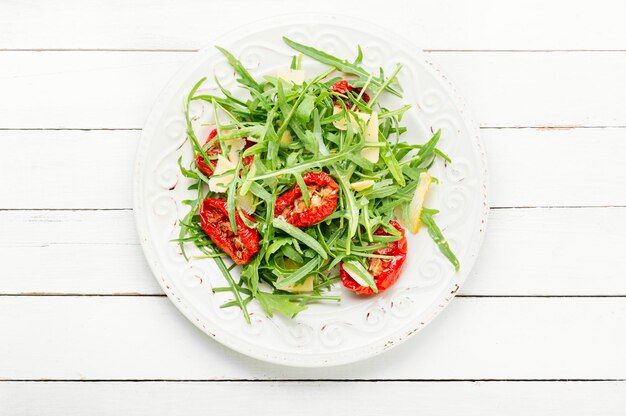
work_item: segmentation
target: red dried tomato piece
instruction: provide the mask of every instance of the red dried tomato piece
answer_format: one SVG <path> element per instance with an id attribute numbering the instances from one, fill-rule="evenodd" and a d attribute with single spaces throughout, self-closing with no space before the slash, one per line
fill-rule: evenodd
<path id="1" fill-rule="evenodd" d="M 196 154 L 196 163 L 200 171 L 207 176 L 212 176 L 215 168 L 217 164 L 217 160 L 210 160 L 210 165 L 205 162 L 203 156 L 200 154 Z M 216 140 L 206 152 L 209 157 L 218 155 L 222 153 L 220 144 Z M 243 157 L 242 164 L 247 167 L 250 168 L 254 160 L 254 155 Z M 205 145 L 217 136 L 217 129 L 213 129 L 210 133 L 205 143 Z M 255 144 L 245 138 L 244 150 Z"/>
<path id="2" fill-rule="evenodd" d="M 393 256 L 393 259 L 388 260 L 376 258 L 372 258 L 368 259 L 368 270 L 373 277 L 379 293 L 383 292 L 395 283 L 398 279 L 407 255 L 407 242 L 403 227 L 397 222 L 393 220 L 389 223 L 401 233 L 401 239 L 393 242 L 389 242 L 386 247 L 374 251 L 374 254 L 389 256 Z M 375 293 L 369 286 L 362 286 L 358 283 L 344 270 L 342 261 L 340 268 L 340 277 L 342 282 L 345 287 L 360 294 L 370 295 Z M 378 228 L 374 233 L 376 235 L 391 235 L 382 228 Z"/>
<path id="3" fill-rule="evenodd" d="M 227 203 L 225 200 L 213 198 L 206 198 L 203 203 L 200 209 L 200 221 L 202 229 L 213 242 L 216 245 L 224 252 L 230 256 L 235 263 L 240 264 L 247 264 L 250 260 L 259 250 L 259 234 L 257 230 L 246 226 L 242 219 L 236 214 L 236 220 L 237 236 L 233 231 L 230 225 L 227 208 Z M 247 219 L 254 222 L 253 218 L 247 214 L 243 213 Z"/>
<path id="4" fill-rule="evenodd" d="M 207 176 L 211 176 L 217 162 L 214 160 L 210 160 L 211 166 L 207 165 L 202 155 L 198 153 L 196 156 L 196 164 L 201 172 Z M 215 156 L 221 153 L 221 149 L 219 145 L 216 141 L 211 147 L 206 150 L 206 153 L 208 157 Z M 213 129 L 210 133 L 205 143 L 205 145 L 213 139 L 217 134 L 217 129 Z"/>
<path id="5" fill-rule="evenodd" d="M 302 196 L 302 191 L 297 185 L 292 189 L 281 195 L 276 201 L 274 214 L 276 218 L 281 218 L 293 225 L 300 228 L 307 227 L 317 223 L 329 216 L 336 208 L 338 196 L 338 187 L 335 181 L 325 172 L 316 173 L 308 172 L 302 176 L 309 192 L 310 198 L 310 206 L 307 208 Z"/>
<path id="6" fill-rule="evenodd" d="M 362 92 L 362 88 L 358 87 L 354 87 L 345 80 L 341 80 L 331 86 L 331 90 L 337 93 L 347 95 L 348 92 L 351 92 L 357 96 Z M 366 93 L 364 91 L 361 97 L 367 104 L 370 100 L 370 96 Z M 343 100 L 346 105 L 351 107 L 354 104 L 347 98 Z"/>
<path id="7" fill-rule="evenodd" d="M 332 85 L 331 88 L 332 91 L 341 94 L 348 94 L 346 93 L 353 90 L 353 89 L 351 85 L 345 80 L 341 80 Z"/>

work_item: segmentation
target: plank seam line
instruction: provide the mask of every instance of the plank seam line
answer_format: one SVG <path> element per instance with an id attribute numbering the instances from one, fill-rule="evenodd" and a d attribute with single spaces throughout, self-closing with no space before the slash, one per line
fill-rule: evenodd
<path id="1" fill-rule="evenodd" d="M 625 378 L 595 378 L 587 379 L 581 378 L 559 379 L 500 379 L 496 378 L 474 379 L 325 379 L 320 379 L 1 379 L 0 383 L 24 383 L 28 382 L 47 383 L 145 383 L 149 382 L 180 383 L 239 383 L 243 382 L 248 383 L 299 383 L 303 382 L 310 383 L 320 382 L 335 383 L 353 382 L 362 383 L 381 382 L 379 383 L 396 382 L 429 383 L 481 382 L 512 382 L 516 383 L 543 382 L 547 383 L 554 382 L 626 382 Z"/>
<path id="2" fill-rule="evenodd" d="M 96 211 L 133 211 L 133 208 L 0 208 L 0 212 L 12 212 L 35 211 L 39 212 L 42 211 L 46 212 L 47 211 L 55 212 L 58 211 L 63 212 L 72 211 L 81 212 L 85 211 L 89 212 Z"/>
<path id="3" fill-rule="evenodd" d="M 492 210 L 514 210 L 549 209 L 599 209 L 622 208 L 626 208 L 626 205 L 547 205 L 543 206 L 493 206 L 489 208 Z M 33 208 L 23 207 L 21 208 L 0 208 L 0 212 L 75 212 L 115 211 L 133 211 L 133 208 L 127 207 L 129 208 Z"/>
<path id="4" fill-rule="evenodd" d="M 512 206 L 495 206 L 489 208 L 492 210 L 501 210 L 534 209 L 584 209 L 607 208 L 625 208 L 626 205 L 621 205 L 615 204 L 617 205 L 544 205 L 532 206 L 528 205 Z"/>
<path id="5" fill-rule="evenodd" d="M 195 48 L 0 48 L 0 52 L 108 52 L 139 53 L 195 53 L 201 49 Z M 580 49 L 576 48 L 570 49 L 458 49 L 438 48 L 432 49 L 423 49 L 424 52 L 431 53 L 621 53 L 626 52 L 626 49 Z"/>
<path id="6" fill-rule="evenodd" d="M 508 126 L 500 125 L 483 125 L 479 126 L 480 130 L 518 130 L 527 129 L 551 131 L 566 130 L 589 129 L 626 129 L 626 125 L 558 125 L 553 125 Z M 141 131 L 143 127 L 0 127 L 0 132 L 5 131 L 91 131 Z"/>
<path id="7" fill-rule="evenodd" d="M 119 128 L 115 127 L 111 128 L 64 128 L 63 127 L 57 128 L 18 128 L 4 127 L 0 127 L 0 131 L 141 131 L 143 128 Z"/>
<path id="8" fill-rule="evenodd" d="M 114 293 L 106 293 L 102 294 L 96 293 L 70 293 L 38 292 L 29 292 L 25 293 L 0 293 L 0 297 L 31 297 L 35 298 L 42 297 L 131 297 L 149 298 L 151 297 L 164 298 L 167 296 L 163 293 L 132 293 L 128 292 Z"/>
<path id="9" fill-rule="evenodd" d="M 565 130 L 588 129 L 621 129 L 626 128 L 626 125 L 616 124 L 618 125 L 548 125 L 534 125 L 518 126 L 494 125 L 484 124 L 479 126 L 480 130 L 491 130 L 500 129 L 504 130 L 509 129 L 532 129 L 549 131 L 558 130 Z"/>
<path id="10" fill-rule="evenodd" d="M 27 292 L 25 293 L 0 293 L 0 297 L 30 297 L 34 298 L 45 297 L 130 297 L 146 298 L 149 297 L 164 298 L 167 296 L 162 293 L 138 293 L 132 292 L 110 293 L 90 293 L 36 292 Z M 626 294 L 614 295 L 600 295 L 596 294 L 584 295 L 496 295 L 467 295 L 461 294 L 455 296 L 456 298 L 481 299 L 504 299 L 509 298 L 513 299 L 520 298 L 539 299 L 544 298 L 548 299 L 557 298 L 626 298 Z"/>

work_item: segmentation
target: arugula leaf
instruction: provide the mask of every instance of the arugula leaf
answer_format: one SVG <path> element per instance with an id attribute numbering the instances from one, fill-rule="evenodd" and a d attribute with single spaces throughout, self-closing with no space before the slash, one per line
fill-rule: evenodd
<path id="1" fill-rule="evenodd" d="M 448 259 L 458 273 L 460 267 L 459 262 L 455 255 L 450 248 L 448 243 L 441 231 L 433 219 L 433 215 L 439 211 L 423 208 L 421 215 L 421 221 L 427 228 L 430 235 L 444 256 Z"/>
<path id="2" fill-rule="evenodd" d="M 310 121 L 312 113 L 315 107 L 316 97 L 312 95 L 306 94 L 299 105 L 297 109 L 296 116 L 301 123 L 307 123 Z"/>
<path id="3" fill-rule="evenodd" d="M 340 172 L 338 171 L 335 176 L 339 180 L 339 184 L 343 194 L 345 196 L 349 215 L 348 216 L 348 240 L 352 238 L 356 233 L 358 226 L 359 210 L 357 206 L 355 198 L 352 190 L 346 177 L 345 173 Z M 347 253 L 350 254 L 350 247 L 348 244 L 347 249 Z"/>
<path id="4" fill-rule="evenodd" d="M 299 172 L 293 172 L 293 175 L 296 180 L 297 185 L 300 189 L 302 194 L 302 197 L 305 203 L 306 207 L 310 207 L 310 196 L 308 188 L 302 176 Z"/>
<path id="5" fill-rule="evenodd" d="M 333 67 L 338 70 L 348 74 L 357 75 L 365 79 L 369 78 L 370 74 L 359 65 L 340 59 L 320 50 L 296 42 L 285 37 L 283 37 L 283 41 L 289 46 L 298 51 L 318 61 Z M 387 85 L 385 89 L 389 92 L 399 97 L 402 97 L 401 93 Z M 372 79 L 372 84 L 382 88 L 383 83 L 376 79 Z"/>
<path id="6" fill-rule="evenodd" d="M 279 218 L 275 218 L 272 222 L 273 226 L 283 231 L 292 237 L 296 239 L 309 247 L 319 254 L 323 259 L 327 259 L 328 255 L 319 242 L 309 235 L 303 231 L 298 228 Z"/>
<path id="7" fill-rule="evenodd" d="M 274 313 L 277 312 L 281 313 L 287 316 L 293 316 L 308 308 L 307 307 L 287 296 L 259 291 L 256 295 L 258 301 L 262 308 L 269 317 L 273 317 Z"/>
<path id="8" fill-rule="evenodd" d="M 241 63 L 241 62 L 234 57 L 231 53 L 224 49 L 216 45 L 215 47 L 224 55 L 229 63 L 233 68 L 241 77 L 240 82 L 245 85 L 261 93 L 264 91 L 261 87 L 250 74 Z"/>
<path id="9" fill-rule="evenodd" d="M 292 285 L 296 284 L 307 277 L 315 270 L 319 267 L 320 263 L 319 257 L 315 257 L 299 268 L 292 273 L 288 275 L 283 279 L 276 283 L 275 286 L 279 289 L 288 287 Z"/>
<path id="10" fill-rule="evenodd" d="M 303 257 L 301 255 L 293 246 L 289 245 L 286 245 L 280 248 L 283 255 L 288 258 L 297 263 L 302 263 L 305 261 Z"/>
<path id="11" fill-rule="evenodd" d="M 270 256 L 276 252 L 283 246 L 286 244 L 290 244 L 292 240 L 292 238 L 288 237 L 284 238 L 280 238 L 276 239 L 270 244 L 265 253 L 265 260 L 267 261 L 270 257 Z"/>
<path id="12" fill-rule="evenodd" d="M 360 284 L 364 283 L 372 289 L 374 293 L 378 293 L 378 289 L 375 282 L 373 277 L 358 260 L 352 259 L 345 259 L 342 267 L 348 272 L 351 277 L 355 278 L 356 277 L 363 282 L 356 281 Z"/>

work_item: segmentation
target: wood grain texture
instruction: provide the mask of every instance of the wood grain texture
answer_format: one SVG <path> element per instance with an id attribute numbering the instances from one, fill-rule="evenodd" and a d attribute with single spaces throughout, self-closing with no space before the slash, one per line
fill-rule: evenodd
<path id="1" fill-rule="evenodd" d="M 271 414 L 275 416 L 290 416 L 296 413 L 301 416 L 325 414 L 331 406 L 333 414 L 377 415 L 392 412 L 399 415 L 424 414 L 431 416 L 459 415 L 490 416 L 542 416 L 565 415 L 575 416 L 592 415 L 622 415 L 626 404 L 626 382 L 529 382 L 517 383 L 495 382 L 389 382 L 385 383 L 331 382 L 249 383 L 241 382 L 183 383 L 161 382 L 127 383 L 112 382 L 96 383 L 68 383 L 0 382 L 0 403 L 4 403 L 5 414 L 15 416 L 29 416 L 35 414 L 45 414 L 49 416 L 65 416 L 71 414 L 121 415 L 132 416 L 149 414 L 153 416 L 180 414 L 195 416 L 213 414 L 238 416 L 253 408 L 257 414 Z M 332 406 L 327 401 L 318 398 L 330 398 Z M 362 397 L 371 399 L 356 400 Z"/>
<path id="2" fill-rule="evenodd" d="M 622 271 L 626 269 L 626 238 L 626 208 L 544 209 L 493 209 L 481 254 L 471 274 L 461 290 L 460 295 L 559 296 L 626 295 L 626 283 Z M 145 261 L 138 242 L 131 211 L 0 211 L 0 262 L 5 270 L 0 281 L 0 294 L 56 293 L 61 294 L 163 294 Z"/>
<path id="3" fill-rule="evenodd" d="M 251 0 L 225 1 L 188 0 L 173 2 L 163 0 L 131 2 L 121 0 L 107 1 L 86 1 L 73 0 L 45 2 L 3 2 L 0 19 L 3 35 L 0 39 L 0 48 L 21 48 L 44 49 L 48 48 L 179 49 L 196 49 L 206 45 L 212 38 L 233 28 L 233 16 L 238 25 L 245 25 L 258 19 L 283 13 L 329 11 L 373 22 L 413 39 L 426 49 L 626 49 L 626 31 L 623 22 L 626 6 L 621 0 L 603 0 L 600 4 L 587 1 L 522 1 L 496 2 L 490 0 L 419 2 L 404 0 L 387 0 L 382 11 L 380 3 L 360 0 L 337 1 L 295 2 L 284 0 L 257 1 Z"/>
<path id="4" fill-rule="evenodd" d="M 626 126 L 626 84 L 623 80 L 626 64 L 626 52 L 535 52 L 521 53 L 489 52 L 431 52 L 426 55 L 455 85 L 468 102 L 477 122 L 483 126 Z M 0 128 L 141 128 L 161 89 L 193 53 L 154 52 L 0 52 L 0 90 L 12 99 L 0 101 Z"/>
<path id="5" fill-rule="evenodd" d="M 11 177 L 12 180 L 3 182 L 5 192 L 0 194 L 0 208 L 28 208 L 32 209 L 45 208 L 89 208 L 96 209 L 119 208 L 130 208 L 132 204 L 132 179 L 139 132 L 115 131 L 0 131 L 0 178 Z"/>
<path id="6" fill-rule="evenodd" d="M 490 174 L 490 203 L 492 207 L 542 206 L 593 206 L 626 205 L 626 170 L 621 166 L 626 158 L 626 128 L 604 128 L 600 129 L 482 129 L 481 133 L 487 154 Z M 4 192 L 0 193 L 0 209 L 109 209 L 132 208 L 132 180 L 135 151 L 140 133 L 135 131 L 18 131 L 0 131 L 0 177 L 12 177 L 3 183 Z"/>
<path id="7" fill-rule="evenodd" d="M 141 128 L 156 98 L 169 79 L 191 55 L 179 53 L 69 52 L 0 52 L 0 87 L 11 99 L 0 102 L 0 111 L 3 115 L 0 127 L 37 128 Z"/>
<path id="8" fill-rule="evenodd" d="M 626 267 L 626 170 L 622 168 L 626 155 L 626 2 L 620 0 L 592 1 L 436 1 L 387 0 L 383 11 L 379 2 L 364 0 L 294 2 L 286 0 L 178 1 L 67 0 L 42 2 L 9 1 L 0 3 L 0 180 L 0 396 L 0 415 L 239 414 L 246 410 L 283 415 L 328 413 L 331 399 L 333 413 L 352 414 L 505 415 L 623 415 L 626 408 L 626 283 L 622 272 Z M 292 369 L 266 364 L 232 352 L 195 329 L 162 294 L 143 258 L 134 227 L 131 208 L 133 163 L 139 132 L 162 87 L 198 48 L 207 46 L 213 36 L 232 28 L 234 15 L 239 26 L 275 13 L 331 10 L 377 23 L 411 39 L 429 52 L 426 56 L 454 82 L 481 126 L 489 161 L 492 205 L 492 213 L 481 255 L 461 294 L 437 320 L 397 349 L 359 364 L 315 370 Z M 27 293 L 153 295 L 157 296 L 31 296 Z M 467 380 L 506 379 L 498 382 L 427 381 L 444 379 Z M 528 127 L 584 127 L 567 130 L 537 129 Z M 139 379 L 170 379 L 158 382 L 135 382 Z"/>
<path id="9" fill-rule="evenodd" d="M 626 208 L 562 209 L 534 209 L 492 210 L 484 242 L 478 260 L 462 290 L 462 294 L 475 295 L 573 295 L 577 296 L 592 295 L 626 295 L 626 284 L 622 271 L 626 269 L 626 258 L 620 254 L 626 251 Z"/>
<path id="10" fill-rule="evenodd" d="M 12 359 L 0 361 L 0 379 L 70 379 L 74 380 L 107 379 L 317 379 L 626 379 L 626 361 L 623 352 L 626 347 L 626 298 L 456 298 L 437 319 L 408 341 L 386 353 L 360 363 L 333 368 L 301 369 L 271 365 L 242 356 L 208 338 L 179 313 L 166 297 L 0 297 L 0 331 L 3 335 L 0 356 Z"/>
<path id="11" fill-rule="evenodd" d="M 626 129 L 608 129 L 497 129 L 481 130 L 488 158 L 490 189 L 490 205 L 496 207 L 525 206 L 597 206 L 626 205 L 626 187 L 619 185 L 626 183 L 626 170 L 622 168 L 622 161 L 626 159 Z"/>

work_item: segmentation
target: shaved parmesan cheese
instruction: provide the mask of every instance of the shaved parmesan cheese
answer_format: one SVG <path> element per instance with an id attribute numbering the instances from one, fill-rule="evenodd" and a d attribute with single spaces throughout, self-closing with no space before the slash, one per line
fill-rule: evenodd
<path id="1" fill-rule="evenodd" d="M 433 178 L 426 172 L 422 172 L 419 177 L 419 181 L 412 199 L 409 206 L 409 213 L 410 229 L 412 233 L 417 234 L 421 220 L 421 214 L 426 196 Z"/>
<path id="2" fill-rule="evenodd" d="M 228 158 L 232 163 L 236 165 L 239 161 L 240 155 L 241 150 L 245 147 L 245 140 L 242 138 L 234 138 L 229 140 L 225 140 L 224 143 L 229 150 L 228 154 Z"/>
<path id="3" fill-rule="evenodd" d="M 333 121 L 333 125 L 338 129 L 343 131 L 347 130 L 347 121 L 345 117 L 341 118 L 341 119 Z M 359 131 L 359 125 L 357 121 L 354 117 L 352 113 L 348 113 L 348 117 L 351 123 L 353 131 Z M 367 122 L 371 119 L 369 114 L 359 112 L 357 114 L 359 118 L 365 122 Z M 333 110 L 333 115 L 343 112 L 343 108 L 335 106 Z"/>
<path id="4" fill-rule="evenodd" d="M 290 70 L 278 70 L 276 73 L 276 77 L 283 80 L 297 84 L 302 84 L 304 81 L 306 76 L 305 71 L 301 70 L 294 70 L 288 69 Z"/>
<path id="5" fill-rule="evenodd" d="M 369 142 L 378 143 L 378 113 L 374 111 L 367 119 L 363 119 L 368 122 L 367 123 L 365 131 L 365 141 Z"/>
<path id="6" fill-rule="evenodd" d="M 410 228 L 409 227 L 404 219 L 404 216 L 402 206 L 397 206 L 394 210 L 394 215 L 396 219 L 400 224 L 406 228 Z"/>
<path id="7" fill-rule="evenodd" d="M 239 156 L 240 152 L 244 147 L 246 143 L 245 139 L 241 138 L 233 138 L 228 140 L 224 140 L 223 142 L 228 152 L 227 156 L 230 161 L 236 165 L 239 160 Z M 224 135 L 230 133 L 230 130 L 221 130 L 221 135 Z M 216 142 L 216 145 L 219 146 L 219 142 Z M 222 124 L 227 124 L 227 122 L 222 122 Z"/>
<path id="8" fill-rule="evenodd" d="M 236 164 L 233 164 L 232 162 L 221 155 L 218 155 L 217 163 L 213 175 L 209 180 L 209 189 L 213 192 L 222 193 L 226 191 L 228 187 L 234 178 L 234 171 L 236 168 Z M 233 173 L 224 175 L 223 174 L 229 171 Z"/>
<path id="9" fill-rule="evenodd" d="M 378 113 L 373 111 L 370 117 L 365 129 L 364 141 L 371 143 L 378 143 Z M 365 148 L 361 150 L 361 154 L 364 158 L 373 163 L 377 163 L 379 158 L 379 148 L 371 147 L 369 148 Z"/>
<path id="10" fill-rule="evenodd" d="M 289 130 L 285 130 L 285 131 L 282 135 L 279 141 L 280 144 L 285 145 L 291 144 L 293 141 L 292 135 L 291 134 Z"/>
<path id="11" fill-rule="evenodd" d="M 254 198 L 251 192 L 247 192 L 247 193 L 243 195 L 239 195 L 237 198 L 237 206 L 242 209 L 245 213 L 251 214 L 255 211 L 256 207 L 254 203 Z"/>
<path id="12" fill-rule="evenodd" d="M 308 292 L 313 291 L 314 285 L 314 276 L 312 275 L 306 278 L 302 283 L 289 285 L 281 288 L 281 290 L 292 293 L 297 293 Z M 283 279 L 278 278 L 276 283 L 278 283 Z"/>
<path id="13" fill-rule="evenodd" d="M 371 115 L 366 113 L 358 112 L 357 117 L 366 123 L 364 134 L 364 142 L 378 143 L 378 113 L 373 111 Z M 361 149 L 361 156 L 373 163 L 378 162 L 379 156 L 379 148 L 372 147 L 368 148 Z M 347 130 L 347 122 L 346 117 L 333 121 L 333 125 L 340 130 Z M 359 131 L 359 125 L 353 114 L 349 113 L 348 118 L 354 131 Z M 339 107 L 334 107 L 333 114 L 335 115 L 343 112 L 343 109 Z"/>
<path id="14" fill-rule="evenodd" d="M 356 182 L 350 184 L 350 187 L 354 190 L 358 192 L 366 189 L 372 187 L 375 183 L 375 181 L 371 180 L 365 180 Z"/>
<path id="15" fill-rule="evenodd" d="M 343 130 L 343 131 L 347 130 L 347 126 L 346 117 L 341 117 L 343 118 L 333 121 L 333 125 L 339 130 Z M 339 107 L 335 106 L 334 105 L 333 111 L 333 115 L 336 115 L 343 112 L 343 109 Z M 352 115 L 348 115 L 350 116 L 352 122 Z"/>
<path id="16" fill-rule="evenodd" d="M 377 163 L 379 158 L 379 149 L 377 148 L 366 148 L 361 150 L 361 156 L 367 160 L 373 163 Z"/>

